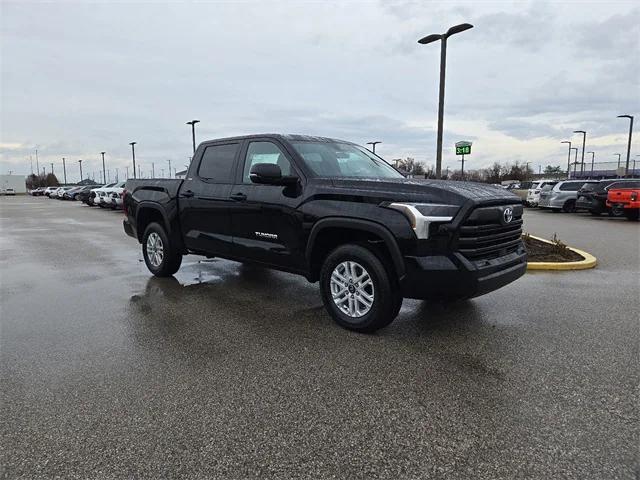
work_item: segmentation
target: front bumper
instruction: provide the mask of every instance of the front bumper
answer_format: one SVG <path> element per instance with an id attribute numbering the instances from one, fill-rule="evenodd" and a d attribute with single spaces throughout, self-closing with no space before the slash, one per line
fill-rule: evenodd
<path id="1" fill-rule="evenodd" d="M 429 256 L 421 257 L 405 256 L 406 274 L 400 285 L 404 298 L 439 300 L 446 300 L 477 297 L 500 288 L 516 280 L 525 273 L 527 266 L 527 254 L 522 244 L 517 251 L 497 258 L 472 261 L 468 260 L 461 254 L 457 252 L 447 256 Z"/>

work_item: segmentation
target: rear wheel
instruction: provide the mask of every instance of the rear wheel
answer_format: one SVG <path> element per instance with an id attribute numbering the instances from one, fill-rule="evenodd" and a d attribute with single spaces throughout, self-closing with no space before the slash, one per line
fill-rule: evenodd
<path id="1" fill-rule="evenodd" d="M 576 211 L 576 201 L 574 200 L 569 200 L 563 205 L 562 210 L 565 213 L 572 213 Z"/>
<path id="2" fill-rule="evenodd" d="M 363 246 L 354 244 L 347 244 L 334 249 L 326 259 L 320 272 L 320 289 L 324 305 L 335 321 L 344 328 L 364 333 L 373 332 L 390 324 L 398 314 L 402 303 L 402 297 L 392 277 L 381 259 L 374 252 Z"/>
<path id="3" fill-rule="evenodd" d="M 170 276 L 177 272 L 180 267 L 182 260 L 182 255 L 171 243 L 163 227 L 157 223 L 151 223 L 147 227 L 143 236 L 142 246 L 144 259 L 147 266 L 150 272 L 159 277 L 163 277 Z"/>

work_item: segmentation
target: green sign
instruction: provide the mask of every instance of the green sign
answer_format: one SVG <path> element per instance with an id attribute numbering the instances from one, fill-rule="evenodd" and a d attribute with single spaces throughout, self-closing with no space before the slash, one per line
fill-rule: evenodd
<path id="1" fill-rule="evenodd" d="M 456 155 L 467 155 L 471 154 L 471 145 L 464 145 L 460 146 L 456 146 Z"/>

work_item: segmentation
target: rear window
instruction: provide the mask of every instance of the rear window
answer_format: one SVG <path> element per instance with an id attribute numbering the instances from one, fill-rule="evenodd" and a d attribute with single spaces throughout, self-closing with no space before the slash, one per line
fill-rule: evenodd
<path id="1" fill-rule="evenodd" d="M 538 188 L 539 184 L 539 182 L 533 182 L 530 187 L 530 189 L 534 189 Z"/>
<path id="2" fill-rule="evenodd" d="M 549 189 L 556 185 L 559 182 L 541 182 L 539 188 L 545 189 L 545 187 L 550 187 Z"/>
<path id="3" fill-rule="evenodd" d="M 239 143 L 232 143 L 234 144 L 216 145 L 210 146 L 205 149 L 198 171 L 199 176 L 215 183 L 232 183 L 234 161 L 239 147 Z"/>
<path id="4" fill-rule="evenodd" d="M 550 191 L 553 187 L 555 185 L 551 184 L 546 184 L 542 187 L 542 191 Z"/>

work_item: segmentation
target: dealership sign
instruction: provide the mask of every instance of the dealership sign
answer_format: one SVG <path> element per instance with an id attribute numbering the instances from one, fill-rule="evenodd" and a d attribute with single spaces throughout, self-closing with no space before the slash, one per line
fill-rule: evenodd
<path id="1" fill-rule="evenodd" d="M 456 151 L 456 155 L 467 155 L 471 154 L 471 150 L 472 142 L 462 141 L 458 142 L 457 141 L 455 145 Z"/>

